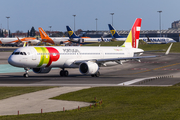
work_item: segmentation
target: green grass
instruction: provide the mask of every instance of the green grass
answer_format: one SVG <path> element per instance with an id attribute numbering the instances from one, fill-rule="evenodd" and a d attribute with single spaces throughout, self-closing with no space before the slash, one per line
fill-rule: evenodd
<path id="1" fill-rule="evenodd" d="M 48 89 L 49 88 L 53 88 L 51 87 L 0 87 L 0 100 L 3 99 L 19 95 L 23 94 L 37 91 L 42 90 Z"/>
<path id="2" fill-rule="evenodd" d="M 131 119 L 135 120 L 139 120 L 143 119 L 148 120 L 165 120 L 180 119 L 180 85 L 169 87 L 99 87 L 81 90 L 79 91 L 61 95 L 52 99 L 72 100 L 90 102 L 95 102 L 94 98 L 96 97 L 98 102 L 102 99 L 103 102 L 100 106 L 98 103 L 97 107 L 92 106 L 92 108 L 86 107 L 82 108 L 78 111 L 79 110 L 71 110 L 63 112 L 46 113 L 40 114 L 34 114 L 14 116 L 4 116 L 0 117 L 0 119 L 5 120 L 11 119 L 18 120 L 23 120 L 27 119 L 32 120 L 36 119 L 41 120 L 50 120 L 59 119 L 66 120 L 64 119 L 73 120 L 77 120 L 81 119 L 86 120 L 102 120 L 107 119 L 120 120 L 118 119 L 127 120 Z"/>

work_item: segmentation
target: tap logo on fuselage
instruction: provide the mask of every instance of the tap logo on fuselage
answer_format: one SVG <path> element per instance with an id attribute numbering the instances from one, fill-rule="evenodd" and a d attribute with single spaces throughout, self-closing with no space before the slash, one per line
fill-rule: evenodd
<path id="1" fill-rule="evenodd" d="M 47 65 L 44 67 L 49 67 L 52 63 L 53 62 L 57 61 L 60 57 L 60 54 L 58 50 L 52 47 L 34 47 L 38 53 L 39 56 L 40 54 L 40 61 L 38 65 L 37 66 L 37 67 L 41 67 L 43 65 Z"/>

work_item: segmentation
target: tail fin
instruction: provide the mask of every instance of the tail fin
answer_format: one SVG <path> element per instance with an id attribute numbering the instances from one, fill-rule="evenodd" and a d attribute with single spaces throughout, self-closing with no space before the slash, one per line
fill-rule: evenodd
<path id="1" fill-rule="evenodd" d="M 111 33 L 112 38 L 123 38 L 123 36 L 118 35 L 118 34 L 114 28 L 111 24 L 108 24 L 109 28 L 109 29 Z"/>
<path id="2" fill-rule="evenodd" d="M 56 44 L 54 42 L 46 33 L 40 26 L 39 29 L 39 30 L 41 38 L 43 42 L 49 42 L 47 43 Z"/>
<path id="3" fill-rule="evenodd" d="M 76 35 L 73 31 L 69 26 L 66 26 L 68 33 L 69 38 L 81 38 L 77 36 Z"/>
<path id="4" fill-rule="evenodd" d="M 122 46 L 123 47 L 134 48 L 138 48 L 139 37 L 140 33 L 141 23 L 142 19 L 141 18 L 137 18 L 130 32 L 129 33 L 129 34 L 126 40 Z"/>

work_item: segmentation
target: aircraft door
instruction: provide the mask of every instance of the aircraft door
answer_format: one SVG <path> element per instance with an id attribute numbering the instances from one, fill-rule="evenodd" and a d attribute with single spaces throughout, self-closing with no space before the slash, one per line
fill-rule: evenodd
<path id="1" fill-rule="evenodd" d="M 32 56 L 32 60 L 36 60 L 36 53 L 37 53 L 35 49 L 33 48 L 30 49 L 31 53 L 30 55 Z"/>

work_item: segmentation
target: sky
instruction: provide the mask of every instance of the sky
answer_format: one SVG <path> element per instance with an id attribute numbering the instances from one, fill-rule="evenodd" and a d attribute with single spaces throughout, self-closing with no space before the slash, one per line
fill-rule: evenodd
<path id="1" fill-rule="evenodd" d="M 141 30 L 159 30 L 159 13 L 156 11 L 162 11 L 161 16 L 161 29 L 165 30 L 171 27 L 171 23 L 175 21 L 180 20 L 180 0 L 0 0 L 0 28 L 4 28 L 7 29 L 7 15 L 9 18 L 9 28 L 12 33 L 18 30 L 26 32 L 32 28 L 32 25 L 37 31 L 39 26 L 46 30 L 50 30 L 50 26 L 52 26 L 51 30 L 66 32 L 66 26 L 68 25 L 74 30 L 74 15 L 76 15 L 75 20 L 75 29 L 90 30 L 96 30 L 96 17 L 97 19 L 97 30 L 108 30 L 108 24 L 112 24 L 112 15 L 109 13 L 114 13 L 113 18 L 113 25 L 116 30 L 130 30 L 136 18 L 142 18 L 142 25 Z"/>

